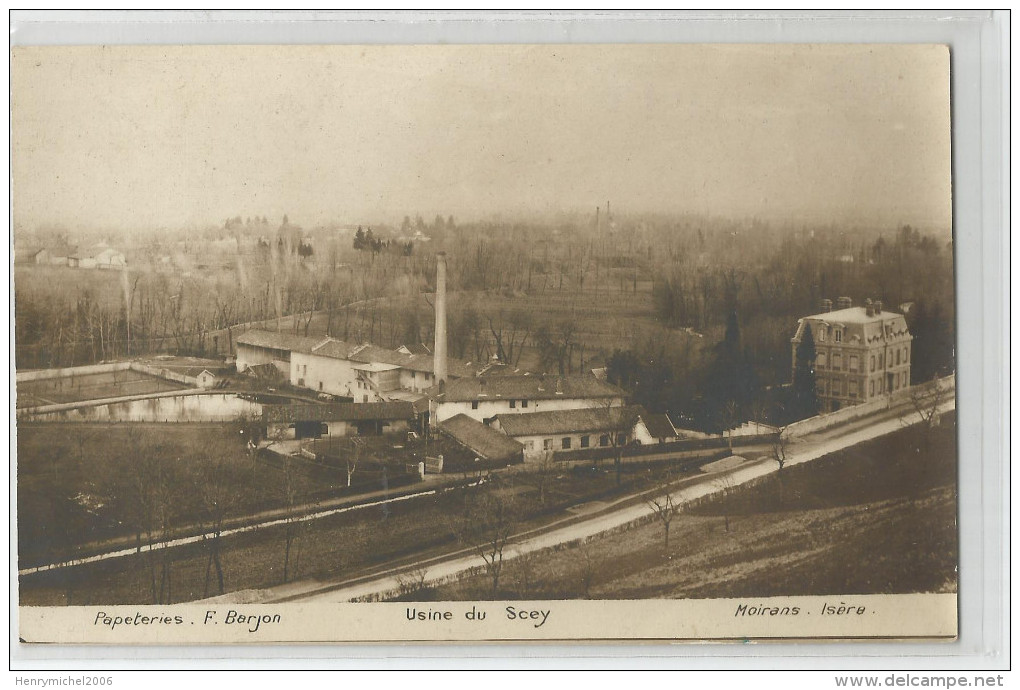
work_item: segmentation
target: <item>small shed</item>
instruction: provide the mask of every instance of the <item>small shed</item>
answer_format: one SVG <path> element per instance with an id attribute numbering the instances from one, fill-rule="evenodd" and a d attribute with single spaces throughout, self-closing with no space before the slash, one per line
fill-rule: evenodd
<path id="1" fill-rule="evenodd" d="M 523 458 L 524 445 L 501 432 L 464 414 L 460 414 L 444 421 L 438 426 L 439 431 L 483 460 L 513 462 L 521 462 Z"/>
<path id="2" fill-rule="evenodd" d="M 218 381 L 218 377 L 207 369 L 203 369 L 196 377 L 198 387 L 204 389 L 210 389 L 215 387 Z"/>
<path id="3" fill-rule="evenodd" d="M 667 414 L 648 414 L 644 419 L 645 425 L 651 437 L 657 440 L 658 443 L 669 443 L 677 440 L 679 435 Z"/>

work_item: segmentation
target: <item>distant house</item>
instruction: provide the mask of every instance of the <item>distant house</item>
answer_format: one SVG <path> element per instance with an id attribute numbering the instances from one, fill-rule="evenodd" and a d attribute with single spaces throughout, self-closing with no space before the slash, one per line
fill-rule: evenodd
<path id="1" fill-rule="evenodd" d="M 204 389 L 209 389 L 215 387 L 219 379 L 216 375 L 207 369 L 203 369 L 196 377 L 198 387 Z"/>
<path id="2" fill-rule="evenodd" d="M 569 377 L 520 375 L 502 376 L 497 375 L 450 380 L 443 386 L 430 389 L 432 419 L 439 422 L 462 413 L 478 421 L 485 422 L 501 414 L 522 414 L 546 411 L 581 409 L 623 406 L 627 393 L 619 388 L 592 376 Z"/>
<path id="3" fill-rule="evenodd" d="M 127 264 L 125 255 L 121 252 L 112 248 L 105 248 L 95 254 L 96 267 L 102 269 L 117 269 L 125 267 Z"/>
<path id="4" fill-rule="evenodd" d="M 357 403 L 274 405 L 263 405 L 262 421 L 266 428 L 266 437 L 277 440 L 288 439 L 319 438 L 326 436 L 364 436 L 406 432 L 417 417 L 410 402 Z"/>
<path id="5" fill-rule="evenodd" d="M 68 266 L 73 268 L 90 269 L 96 268 L 96 262 L 95 257 L 85 254 L 73 254 L 68 257 Z"/>
<path id="6" fill-rule="evenodd" d="M 536 459 L 549 452 L 566 452 L 590 448 L 620 446 L 634 442 L 644 444 L 656 443 L 644 422 L 647 413 L 642 406 L 625 406 L 621 407 L 562 410 L 522 414 L 500 414 L 493 421 L 491 426 L 524 445 L 525 460 Z"/>
<path id="7" fill-rule="evenodd" d="M 87 252 L 79 252 L 71 254 L 67 257 L 67 264 L 74 268 L 90 269 L 94 268 L 105 269 L 117 269 L 124 268 L 127 264 L 125 256 L 122 252 L 104 245 L 98 245 Z"/>
<path id="8" fill-rule="evenodd" d="M 15 248 L 15 265 L 46 265 L 50 263 L 51 255 L 49 251 L 45 248 L 29 248 L 22 250 Z"/>
<path id="9" fill-rule="evenodd" d="M 500 432 L 463 414 L 445 420 L 438 428 L 439 432 L 449 438 L 481 459 L 496 462 L 519 462 L 523 460 L 524 445 Z"/>

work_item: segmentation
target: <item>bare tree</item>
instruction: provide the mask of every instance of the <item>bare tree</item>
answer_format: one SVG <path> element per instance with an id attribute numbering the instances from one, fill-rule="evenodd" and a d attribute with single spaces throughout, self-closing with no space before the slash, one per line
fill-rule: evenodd
<path id="1" fill-rule="evenodd" d="M 518 554 L 511 562 L 513 573 L 513 577 L 517 585 L 517 594 L 523 598 L 528 598 L 535 583 L 535 572 L 538 559 L 536 551 L 525 551 Z"/>
<path id="2" fill-rule="evenodd" d="M 350 488 L 352 484 L 352 478 L 359 462 L 361 453 L 365 442 L 355 436 L 350 440 L 353 447 L 353 452 L 347 454 L 345 459 L 346 461 L 346 475 L 347 487 Z"/>
<path id="3" fill-rule="evenodd" d="M 532 321 L 529 312 L 515 311 L 506 316 L 501 308 L 495 320 L 491 315 L 487 316 L 489 328 L 495 343 L 499 360 L 505 364 L 517 367 L 524 347 L 531 333 Z"/>
<path id="4" fill-rule="evenodd" d="M 725 529 L 726 533 L 730 531 L 730 516 L 731 508 L 729 499 L 735 487 L 734 479 L 731 472 L 727 471 L 720 474 L 713 480 L 713 484 L 720 496 L 720 503 L 724 518 Z"/>
<path id="5" fill-rule="evenodd" d="M 647 501 L 653 512 L 658 519 L 662 523 L 664 530 L 664 550 L 668 551 L 669 547 L 669 537 L 671 524 L 673 520 L 679 512 L 682 506 L 675 501 L 670 484 L 668 475 L 663 481 L 660 495 Z"/>
<path id="6" fill-rule="evenodd" d="M 423 592 L 427 589 L 426 582 L 428 571 L 425 566 L 418 566 L 397 576 L 398 585 L 401 595 L 406 596 L 412 596 L 417 595 Z"/>
<path id="7" fill-rule="evenodd" d="M 193 492 L 202 516 L 203 542 L 208 552 L 204 584 L 204 596 L 208 596 L 211 573 L 215 570 L 218 594 L 224 594 L 224 572 L 222 561 L 221 535 L 226 516 L 236 508 L 242 498 L 235 488 L 240 477 L 231 476 L 235 466 L 229 456 L 237 450 L 232 444 L 222 443 L 211 449 L 200 459 L 193 480 Z M 242 471 L 238 468 L 238 475 Z"/>
<path id="8" fill-rule="evenodd" d="M 910 400 L 915 412 L 920 420 L 925 448 L 930 445 L 934 429 L 939 425 L 941 418 L 940 406 L 950 397 L 950 390 L 936 377 L 929 382 L 913 387 L 910 392 Z"/>
<path id="9" fill-rule="evenodd" d="M 283 575 L 283 582 L 288 583 L 290 574 L 290 564 L 292 547 L 295 536 L 295 527 L 296 517 L 294 513 L 297 492 L 294 480 L 292 467 L 293 459 L 287 456 L 282 456 L 284 461 L 284 484 L 285 498 L 287 505 L 287 516 L 285 526 L 285 541 Z"/>
<path id="10" fill-rule="evenodd" d="M 600 565 L 600 560 L 597 556 L 593 545 L 591 541 L 584 541 L 577 547 L 576 552 L 579 563 L 579 580 L 581 587 L 581 596 L 587 600 L 590 596 L 590 589 L 594 584 Z"/>
<path id="11" fill-rule="evenodd" d="M 772 458 L 778 465 L 777 479 L 779 488 L 779 502 L 781 507 L 783 505 L 784 495 L 784 488 L 783 483 L 784 479 L 784 475 L 783 471 L 786 465 L 790 440 L 789 434 L 784 427 L 776 434 L 772 437 L 771 446 Z"/>
<path id="12" fill-rule="evenodd" d="M 720 414 L 723 427 L 723 431 L 727 437 L 729 450 L 732 452 L 733 448 L 733 430 L 739 421 L 739 407 L 736 401 L 730 400 L 724 404 Z"/>
<path id="13" fill-rule="evenodd" d="M 546 501 L 546 488 L 556 469 L 553 450 L 544 451 L 537 459 L 530 474 L 534 484 L 538 490 L 540 503 L 544 506 Z"/>
<path id="14" fill-rule="evenodd" d="M 492 596 L 497 597 L 504 562 L 504 552 L 518 521 L 518 510 L 512 487 L 495 485 L 500 480 L 490 478 L 469 503 L 458 536 L 483 559 L 486 572 L 492 583 Z"/>

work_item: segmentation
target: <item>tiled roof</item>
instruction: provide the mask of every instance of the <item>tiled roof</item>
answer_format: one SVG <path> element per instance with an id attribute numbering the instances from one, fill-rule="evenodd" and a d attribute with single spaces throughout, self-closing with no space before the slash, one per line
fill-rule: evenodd
<path id="1" fill-rule="evenodd" d="M 885 311 L 869 316 L 865 307 L 853 307 L 844 309 L 807 316 L 800 320 L 793 342 L 800 342 L 805 328 L 809 323 L 816 346 L 821 341 L 818 330 L 826 328 L 825 344 L 834 343 L 834 337 L 829 331 L 838 326 L 843 330 L 841 345 L 864 345 L 869 346 L 878 342 L 910 340 L 910 336 L 905 317 L 898 313 Z"/>
<path id="2" fill-rule="evenodd" d="M 345 342 L 331 338 L 328 338 L 313 348 L 311 349 L 311 353 L 317 355 L 339 359 L 347 359 L 349 352 L 357 347 Z"/>
<path id="3" fill-rule="evenodd" d="M 378 402 L 376 403 L 341 403 L 321 405 L 317 404 L 263 405 L 262 418 L 264 422 L 320 421 L 403 420 L 413 420 L 415 415 L 411 402 Z"/>
<path id="4" fill-rule="evenodd" d="M 434 373 L 434 357 L 430 354 L 407 354 L 370 344 L 352 345 L 336 340 L 331 339 L 315 348 L 312 354 L 368 364 L 389 364 L 405 370 Z M 448 358 L 448 373 L 454 377 L 473 377 L 477 372 L 467 364 Z"/>
<path id="5" fill-rule="evenodd" d="M 237 336 L 235 340 L 236 344 L 279 350 L 308 352 L 326 340 L 325 336 L 303 336 L 282 332 L 259 330 L 250 330 Z"/>
<path id="6" fill-rule="evenodd" d="M 670 438 L 678 435 L 671 421 L 666 414 L 650 414 L 642 418 L 651 436 L 658 438 Z"/>
<path id="7" fill-rule="evenodd" d="M 514 376 L 494 376 L 463 378 L 447 382 L 442 392 L 437 385 L 428 390 L 430 394 L 437 402 L 460 402 L 491 399 L 527 399 L 531 400 L 554 399 L 602 399 L 614 397 L 625 397 L 626 393 L 618 387 L 590 376 L 569 377 L 512 375 Z"/>
<path id="8" fill-rule="evenodd" d="M 483 459 L 490 460 L 514 459 L 520 457 L 524 445 L 496 430 L 463 414 L 459 414 L 444 421 L 439 426 L 440 430 L 455 441 L 469 449 Z"/>
<path id="9" fill-rule="evenodd" d="M 516 437 L 588 432 L 615 431 L 629 430 L 640 417 L 644 418 L 647 414 L 641 406 L 609 407 L 541 412 L 533 413 L 496 415 L 501 430 L 509 436 Z"/>

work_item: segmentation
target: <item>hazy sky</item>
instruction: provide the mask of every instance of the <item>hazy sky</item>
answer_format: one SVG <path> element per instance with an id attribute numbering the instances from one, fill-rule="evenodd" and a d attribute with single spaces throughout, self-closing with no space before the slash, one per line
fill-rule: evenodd
<path id="1" fill-rule="evenodd" d="M 608 199 L 621 211 L 684 211 L 726 216 L 792 217 L 950 225 L 949 54 L 940 46 L 625 46 L 233 47 L 15 48 L 12 61 L 12 143 L 15 223 L 27 227 L 44 222 L 131 227 L 215 223 L 233 215 L 283 216 L 307 226 L 326 220 L 399 222 L 404 213 L 472 218 L 499 212 L 592 209 Z"/>

